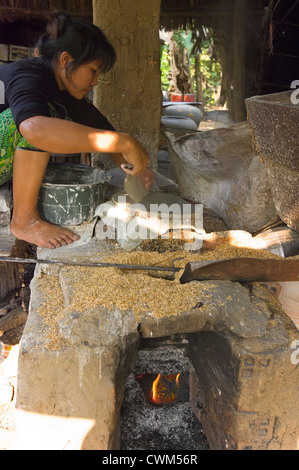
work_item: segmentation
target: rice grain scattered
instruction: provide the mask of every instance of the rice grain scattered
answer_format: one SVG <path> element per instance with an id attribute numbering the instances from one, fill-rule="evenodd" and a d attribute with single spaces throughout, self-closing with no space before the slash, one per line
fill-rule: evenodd
<path id="1" fill-rule="evenodd" d="M 153 272 L 138 270 L 124 270 L 116 268 L 83 268 L 77 269 L 71 268 L 64 268 L 67 277 L 71 280 L 74 294 L 72 298 L 71 308 L 80 311 L 92 308 L 98 305 L 109 308 L 117 307 L 124 312 L 131 310 L 135 315 L 138 322 L 141 316 L 147 314 L 159 318 L 178 314 L 191 309 L 200 301 L 201 283 L 180 284 L 180 278 L 184 268 L 188 262 L 238 257 L 251 257 L 280 258 L 276 255 L 259 250 L 247 249 L 225 245 L 219 245 L 215 250 L 205 253 L 191 253 L 185 250 L 175 251 L 168 251 L 163 253 L 146 251 L 122 252 L 105 258 L 104 262 L 136 265 L 176 267 L 183 268 L 180 272 L 176 273 L 174 281 L 170 281 L 162 278 L 153 277 Z"/>

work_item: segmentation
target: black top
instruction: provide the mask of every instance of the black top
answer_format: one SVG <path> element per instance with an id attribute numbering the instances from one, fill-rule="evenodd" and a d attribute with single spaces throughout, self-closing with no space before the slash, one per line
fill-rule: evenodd
<path id="1" fill-rule="evenodd" d="M 74 122 L 95 128 L 109 130 L 115 130 L 106 118 L 100 113 L 96 107 L 85 99 L 79 100 L 73 97 L 64 91 L 60 91 L 50 62 L 46 59 L 42 58 L 26 59 L 0 66 L 0 81 L 4 82 L 5 92 L 5 105 L 0 105 L 0 114 L 6 109 L 11 108 L 12 115 L 18 130 L 21 123 L 28 118 L 36 116 L 52 117 L 50 109 L 54 107 L 57 117 L 74 121 Z"/>

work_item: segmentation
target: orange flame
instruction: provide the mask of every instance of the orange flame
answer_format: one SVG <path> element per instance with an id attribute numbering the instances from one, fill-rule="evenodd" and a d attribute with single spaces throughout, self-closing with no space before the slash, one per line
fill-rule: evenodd
<path id="1" fill-rule="evenodd" d="M 179 380 L 180 374 L 174 375 L 163 376 L 163 378 L 160 373 L 153 383 L 150 399 L 154 404 L 159 405 L 167 404 L 171 403 L 175 401 L 177 397 L 177 393 L 179 386 Z M 175 382 L 175 390 L 173 385 Z"/>
<path id="2" fill-rule="evenodd" d="M 153 381 L 152 392 L 152 398 L 153 402 L 157 402 L 158 401 L 157 398 L 157 387 L 161 377 L 160 373 L 154 382 Z"/>

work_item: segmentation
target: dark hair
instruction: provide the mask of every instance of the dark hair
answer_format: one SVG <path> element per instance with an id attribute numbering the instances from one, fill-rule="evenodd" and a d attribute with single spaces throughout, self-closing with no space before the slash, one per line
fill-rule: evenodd
<path id="1" fill-rule="evenodd" d="M 36 45 L 39 55 L 48 59 L 53 63 L 58 59 L 61 53 L 68 52 L 74 60 L 69 64 L 67 72 L 70 74 L 80 66 L 91 62 L 97 59 L 101 59 L 103 65 L 102 72 L 105 73 L 114 65 L 116 58 L 114 49 L 100 29 L 95 25 L 84 20 L 73 18 L 68 14 L 61 12 L 55 12 L 50 15 L 45 33 L 41 36 Z"/>

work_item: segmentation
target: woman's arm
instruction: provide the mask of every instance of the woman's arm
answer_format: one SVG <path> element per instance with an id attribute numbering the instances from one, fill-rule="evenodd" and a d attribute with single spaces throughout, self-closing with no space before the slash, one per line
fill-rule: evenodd
<path id="1" fill-rule="evenodd" d="M 149 162 L 149 155 L 142 145 L 131 136 L 129 134 L 97 129 L 85 126 L 69 121 L 41 116 L 36 116 L 23 121 L 20 125 L 20 132 L 29 143 L 41 150 L 53 153 L 69 154 L 76 153 L 92 153 L 96 152 L 105 153 L 116 154 L 114 159 L 116 163 L 122 165 L 121 159 L 123 155 L 123 162 L 127 162 L 133 165 L 133 169 L 125 172 L 136 175 L 144 172 Z"/>

